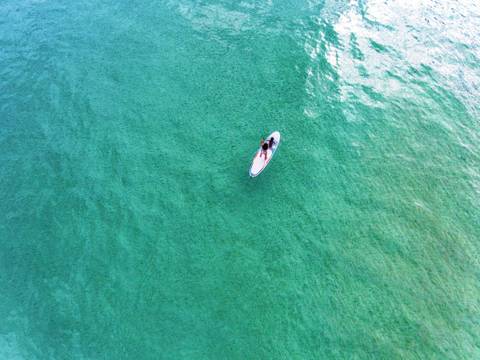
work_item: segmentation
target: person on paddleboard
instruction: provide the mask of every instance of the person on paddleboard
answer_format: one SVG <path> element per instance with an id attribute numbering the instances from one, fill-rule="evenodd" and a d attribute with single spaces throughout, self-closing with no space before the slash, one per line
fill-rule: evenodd
<path id="1" fill-rule="evenodd" d="M 265 156 L 265 160 L 267 160 L 267 151 L 269 148 L 269 143 L 267 142 L 262 138 L 261 141 L 261 151 L 260 158 L 263 154 Z"/>
<path id="2" fill-rule="evenodd" d="M 273 137 L 272 136 L 269 140 L 269 141 L 268 145 L 270 149 L 272 149 L 276 142 L 275 141 Z"/>

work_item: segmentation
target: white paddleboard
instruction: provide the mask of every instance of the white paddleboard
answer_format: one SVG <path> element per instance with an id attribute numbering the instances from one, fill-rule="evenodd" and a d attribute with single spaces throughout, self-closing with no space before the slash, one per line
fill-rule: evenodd
<path id="1" fill-rule="evenodd" d="M 280 133 L 277 131 L 275 131 L 264 140 L 267 142 L 273 137 L 275 142 L 271 149 L 269 148 L 267 151 L 267 156 L 265 160 L 265 155 L 260 146 L 259 150 L 256 153 L 253 159 L 252 164 L 249 171 L 249 175 L 252 177 L 258 176 L 266 167 L 269 163 L 278 148 L 280 141 Z"/>

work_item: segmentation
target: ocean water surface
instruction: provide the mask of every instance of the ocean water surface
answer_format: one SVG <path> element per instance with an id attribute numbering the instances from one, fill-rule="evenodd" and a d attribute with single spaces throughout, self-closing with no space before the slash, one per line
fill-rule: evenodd
<path id="1" fill-rule="evenodd" d="M 476 359 L 480 357 L 480 4 L 475 1 L 376 1 L 223 1 L 201 0 L 119 1 L 3 0 L 0 9 L 0 359 Z M 275 130 L 282 132 L 282 144 L 268 168 L 257 179 L 248 178 L 248 165 L 261 137 Z"/>

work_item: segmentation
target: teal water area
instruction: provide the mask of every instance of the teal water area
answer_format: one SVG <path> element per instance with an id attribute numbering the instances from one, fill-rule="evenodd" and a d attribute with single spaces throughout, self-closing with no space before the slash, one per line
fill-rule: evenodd
<path id="1" fill-rule="evenodd" d="M 155 2 L 3 0 L 0 11 L 0 359 L 480 359 L 480 100 L 480 5 L 473 1 L 277 1 L 161 1 Z M 248 178 L 248 167 L 261 137 L 275 130 L 282 132 L 282 144 L 268 168 L 257 179 Z"/>

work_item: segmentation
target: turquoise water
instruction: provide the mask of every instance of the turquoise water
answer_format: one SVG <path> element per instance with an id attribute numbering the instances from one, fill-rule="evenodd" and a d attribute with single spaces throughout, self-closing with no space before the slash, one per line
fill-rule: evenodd
<path id="1" fill-rule="evenodd" d="M 351 1 L 263 2 L 163 1 L 155 2 L 3 0 L 0 11 L 0 359 L 480 359 L 480 40 L 480 5 L 472 1 Z M 259 139 L 275 129 L 282 133 L 282 144 L 266 171 L 256 179 L 248 179 L 248 168 Z"/>

